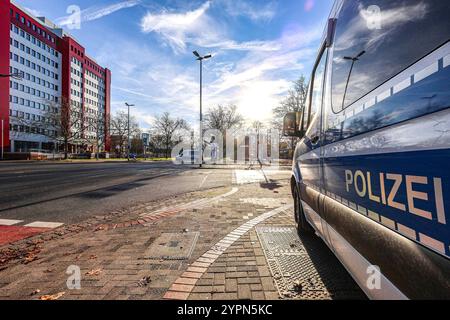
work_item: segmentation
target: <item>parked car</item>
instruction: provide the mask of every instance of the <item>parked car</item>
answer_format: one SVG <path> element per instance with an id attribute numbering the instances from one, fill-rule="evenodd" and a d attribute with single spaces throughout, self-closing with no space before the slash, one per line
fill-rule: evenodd
<path id="1" fill-rule="evenodd" d="M 295 152 L 291 184 L 299 232 L 316 232 L 331 249 L 370 298 L 375 299 L 450 299 L 450 293 L 450 25 L 450 5 L 448 1 L 434 0 L 338 0 L 334 5 L 313 70 L 305 109 L 300 113 L 288 114 L 285 119 L 285 136 L 301 137 Z M 374 270 L 380 270 L 380 285 L 371 281 Z"/>

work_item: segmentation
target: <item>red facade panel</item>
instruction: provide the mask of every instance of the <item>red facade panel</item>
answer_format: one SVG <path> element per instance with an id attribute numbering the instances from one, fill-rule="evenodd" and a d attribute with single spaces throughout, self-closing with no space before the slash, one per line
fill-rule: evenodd
<path id="1" fill-rule="evenodd" d="M 10 73 L 9 69 L 10 65 L 9 55 L 10 49 L 9 39 L 10 37 L 10 20 L 6 17 L 9 17 L 10 4 L 10 0 L 0 0 L 0 74 L 6 75 Z M 9 147 L 9 79 L 4 77 L 0 79 L 0 127 L 3 119 L 3 145 L 6 151 Z"/>
<path id="2" fill-rule="evenodd" d="M 106 98 L 105 105 L 105 127 L 106 145 L 105 147 L 106 151 L 110 152 L 111 150 L 111 144 L 110 127 L 111 105 L 110 100 L 111 102 L 111 72 L 109 69 L 105 69 L 105 100 Z"/>

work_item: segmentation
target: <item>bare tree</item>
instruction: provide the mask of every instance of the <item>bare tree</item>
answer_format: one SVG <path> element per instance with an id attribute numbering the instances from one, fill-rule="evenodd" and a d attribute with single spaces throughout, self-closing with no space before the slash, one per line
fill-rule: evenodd
<path id="1" fill-rule="evenodd" d="M 223 137 L 223 146 L 227 146 L 227 131 L 230 131 L 232 129 L 237 130 L 242 128 L 244 124 L 244 119 L 242 115 L 238 112 L 236 105 L 230 105 L 226 106 L 222 105 L 217 106 L 209 109 L 205 116 L 205 128 L 210 129 L 217 130 L 221 132 Z M 227 155 L 226 148 L 223 148 L 222 152 L 223 156 L 225 160 Z"/>
<path id="2" fill-rule="evenodd" d="M 287 95 L 280 103 L 280 105 L 274 108 L 273 111 L 274 118 L 272 122 L 273 127 L 277 129 L 281 134 L 283 130 L 283 120 L 286 114 L 292 112 L 301 112 L 305 107 L 307 97 L 308 89 L 308 85 L 304 76 L 302 76 L 293 83 L 293 87 L 288 91 Z M 293 149 L 295 146 L 296 138 L 292 138 L 290 142 Z"/>
<path id="3" fill-rule="evenodd" d="M 161 116 L 155 118 L 154 126 L 157 136 L 161 136 L 164 145 L 165 153 L 166 158 L 169 158 L 170 153 L 171 149 L 178 141 L 173 141 L 177 138 L 176 135 L 177 131 L 181 129 L 189 130 L 189 126 L 185 120 L 178 118 L 172 118 L 168 112 L 164 112 Z"/>
<path id="4" fill-rule="evenodd" d="M 164 137 L 161 135 L 156 133 L 152 133 L 151 135 L 150 142 L 150 149 L 154 156 L 159 157 L 164 151 Z"/>
<path id="5" fill-rule="evenodd" d="M 93 149 L 95 151 L 97 160 L 99 159 L 99 154 L 106 146 L 108 122 L 106 122 L 105 117 L 99 116 L 86 116 L 84 121 L 85 125 L 85 130 L 87 131 L 84 135 L 84 139 Z"/>
<path id="6" fill-rule="evenodd" d="M 84 117 L 81 107 L 77 107 L 73 105 L 66 99 L 62 98 L 59 102 L 51 102 L 43 103 L 45 110 L 39 115 L 29 115 L 25 117 L 24 113 L 20 112 L 17 116 L 12 117 L 13 126 L 16 125 L 21 128 L 15 132 L 19 134 L 37 134 L 47 137 L 55 143 L 61 143 L 64 148 L 65 159 L 68 159 L 69 145 L 82 145 L 90 143 L 91 137 L 85 134 L 93 126 L 85 115 Z M 96 127 L 104 126 L 104 120 L 96 124 Z M 105 134 L 105 130 L 97 130 L 99 135 Z M 100 136 L 95 138 L 99 140 Z"/>
<path id="7" fill-rule="evenodd" d="M 128 146 L 128 113 L 124 111 L 119 111 L 110 119 L 110 131 L 111 135 L 115 136 L 119 147 L 122 153 Z M 139 125 L 135 117 L 131 116 L 130 119 L 130 137 L 136 137 L 140 136 L 141 132 Z"/>
<path id="8" fill-rule="evenodd" d="M 288 92 L 286 97 L 281 101 L 280 105 L 274 108 L 273 112 L 275 120 L 280 120 L 282 121 L 285 115 L 290 112 L 298 112 L 302 111 L 305 106 L 307 95 L 308 85 L 304 76 L 302 76 L 293 83 L 293 87 Z"/>
<path id="9" fill-rule="evenodd" d="M 237 110 L 237 106 L 233 105 L 225 106 L 219 105 L 210 109 L 209 109 L 205 116 L 205 127 L 209 129 L 215 129 L 221 131 L 224 135 L 226 130 L 233 128 L 240 128 L 244 125 L 244 120 Z"/>

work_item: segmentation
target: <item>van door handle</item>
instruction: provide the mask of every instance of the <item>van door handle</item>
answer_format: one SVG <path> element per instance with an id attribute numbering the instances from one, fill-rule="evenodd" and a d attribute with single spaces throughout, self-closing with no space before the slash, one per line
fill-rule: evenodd
<path id="1" fill-rule="evenodd" d="M 318 135 L 313 137 L 312 136 L 311 141 L 312 145 L 316 145 L 318 144 L 320 140 L 320 136 Z"/>

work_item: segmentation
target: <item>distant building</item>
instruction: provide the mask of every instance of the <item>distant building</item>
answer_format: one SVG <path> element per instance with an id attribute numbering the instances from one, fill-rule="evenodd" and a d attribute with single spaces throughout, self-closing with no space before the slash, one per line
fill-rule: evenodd
<path id="1" fill-rule="evenodd" d="M 16 151 L 27 151 L 31 149 L 53 150 L 56 133 L 34 126 L 27 125 L 27 123 L 50 121 L 47 114 L 64 101 L 71 108 L 70 117 L 77 113 L 82 121 L 80 139 L 95 140 L 102 136 L 102 149 L 109 151 L 111 147 L 109 132 L 111 71 L 98 64 L 86 54 L 86 49 L 62 29 L 43 17 L 34 17 L 28 12 L 10 0 L 0 0 L 0 74 L 21 74 L 22 80 L 0 78 L 0 118 L 3 122 L 3 143 L 5 150 Z M 71 152 L 79 151 L 80 146 L 73 144 Z M 83 148 L 88 149 L 93 148 L 87 143 L 83 143 Z M 63 109 L 56 112 L 65 112 Z"/>

